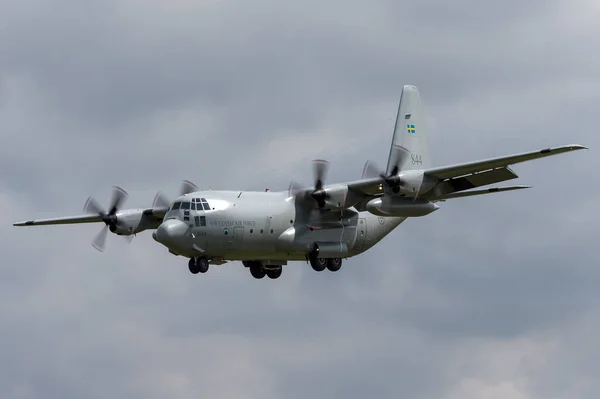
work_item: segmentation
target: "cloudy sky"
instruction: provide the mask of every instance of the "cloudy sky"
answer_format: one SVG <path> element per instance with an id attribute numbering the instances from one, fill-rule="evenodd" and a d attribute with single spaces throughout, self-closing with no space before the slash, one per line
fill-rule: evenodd
<path id="1" fill-rule="evenodd" d="M 475 1 L 323 1 L 284 2 L 272 0 L 82 1 L 0 0 L 0 188 L 2 260 L 0 268 L 0 398 L 288 398 L 325 397 L 536 399 L 596 398 L 600 389 L 597 332 L 600 327 L 598 179 L 600 140 L 598 136 L 600 8 L 596 0 Z M 107 205 L 114 183 L 129 191 L 128 207 L 149 206 L 158 189 L 175 196 L 182 178 L 205 188 L 286 189 L 291 178 L 310 183 L 310 159 L 323 157 L 331 161 L 329 182 L 358 178 L 367 158 L 385 165 L 400 91 L 405 83 L 419 86 L 431 127 L 431 150 L 436 166 L 570 143 L 586 144 L 591 149 L 515 166 L 521 184 L 535 185 L 531 190 L 445 202 L 440 210 L 426 218 L 409 220 L 368 253 L 346 261 L 340 273 L 316 273 L 305 263 L 290 264 L 279 280 L 254 280 L 239 262 L 213 268 L 205 275 L 190 275 L 184 259 L 173 257 L 145 231 L 130 243 L 111 234 L 105 253 L 97 253 L 90 244 L 101 225 L 14 228 L 13 221 L 79 213 L 89 194 Z"/>

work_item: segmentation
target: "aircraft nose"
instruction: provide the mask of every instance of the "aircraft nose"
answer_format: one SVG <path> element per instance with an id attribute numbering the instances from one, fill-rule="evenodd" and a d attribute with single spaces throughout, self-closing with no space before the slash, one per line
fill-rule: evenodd
<path id="1" fill-rule="evenodd" d="M 187 224 L 179 220 L 174 219 L 170 219 L 165 221 L 153 232 L 152 237 L 158 242 L 164 245 L 169 246 L 175 244 L 177 239 L 183 237 L 186 232 L 188 228 Z"/>

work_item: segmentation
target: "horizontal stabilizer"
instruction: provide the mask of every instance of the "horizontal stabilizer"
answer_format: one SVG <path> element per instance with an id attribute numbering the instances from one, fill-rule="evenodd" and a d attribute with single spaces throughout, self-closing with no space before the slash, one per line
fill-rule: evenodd
<path id="1" fill-rule="evenodd" d="M 44 219 L 33 220 L 18 222 L 13 224 L 13 226 L 22 226 L 45 225 L 73 224 L 88 223 L 103 222 L 101 215 L 95 215 L 85 214 L 83 215 Z"/>
<path id="2" fill-rule="evenodd" d="M 451 193 L 446 195 L 440 196 L 435 198 L 435 200 L 442 200 L 458 198 L 472 196 L 488 194 L 509 191 L 531 188 L 531 186 L 508 186 L 510 187 L 494 188 L 484 189 L 478 190 L 459 192 Z"/>
<path id="3" fill-rule="evenodd" d="M 529 152 L 500 157 L 465 163 L 427 169 L 424 171 L 427 175 L 441 179 L 446 179 L 497 168 L 504 167 L 515 164 L 536 159 L 559 154 L 576 150 L 587 149 L 586 147 L 574 144 L 568 145 Z"/>

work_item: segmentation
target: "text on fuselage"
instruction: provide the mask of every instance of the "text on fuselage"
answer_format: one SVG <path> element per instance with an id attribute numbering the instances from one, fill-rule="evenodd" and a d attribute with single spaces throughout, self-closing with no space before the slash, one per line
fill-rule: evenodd
<path id="1" fill-rule="evenodd" d="M 228 226 L 254 226 L 256 225 L 256 221 L 252 220 L 218 220 L 214 221 L 209 221 L 210 226 L 217 226 L 221 227 Z"/>

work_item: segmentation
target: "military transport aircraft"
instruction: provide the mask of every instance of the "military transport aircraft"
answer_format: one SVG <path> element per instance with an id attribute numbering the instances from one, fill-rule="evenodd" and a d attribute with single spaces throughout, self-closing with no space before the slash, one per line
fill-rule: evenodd
<path id="1" fill-rule="evenodd" d="M 307 261 L 315 271 L 339 271 L 343 260 L 367 251 L 409 217 L 422 217 L 437 210 L 440 202 L 450 199 L 529 188 L 525 186 L 479 189 L 473 189 L 519 177 L 509 165 L 585 148 L 576 144 L 440 167 L 432 167 L 427 141 L 427 131 L 423 118 L 419 91 L 415 86 L 405 85 L 402 90 L 386 169 L 382 171 L 371 162 L 365 164 L 362 179 L 325 185 L 328 162 L 321 160 L 314 161 L 314 186 L 306 188 L 292 182 L 286 191 L 199 191 L 193 183 L 184 181 L 179 198 L 172 202 L 159 192 L 156 196 L 152 207 L 141 209 L 120 209 L 128 194 L 116 186 L 107 212 L 90 196 L 84 207 L 85 215 L 25 221 L 13 224 L 20 226 L 102 222 L 106 225 L 92 242 L 96 249 L 103 250 L 108 231 L 129 237 L 148 229 L 153 229 L 152 238 L 166 247 L 172 254 L 189 258 L 188 266 L 191 273 L 207 273 L 210 264 L 221 264 L 231 261 L 241 261 L 254 278 L 278 278 L 289 261 Z"/>

